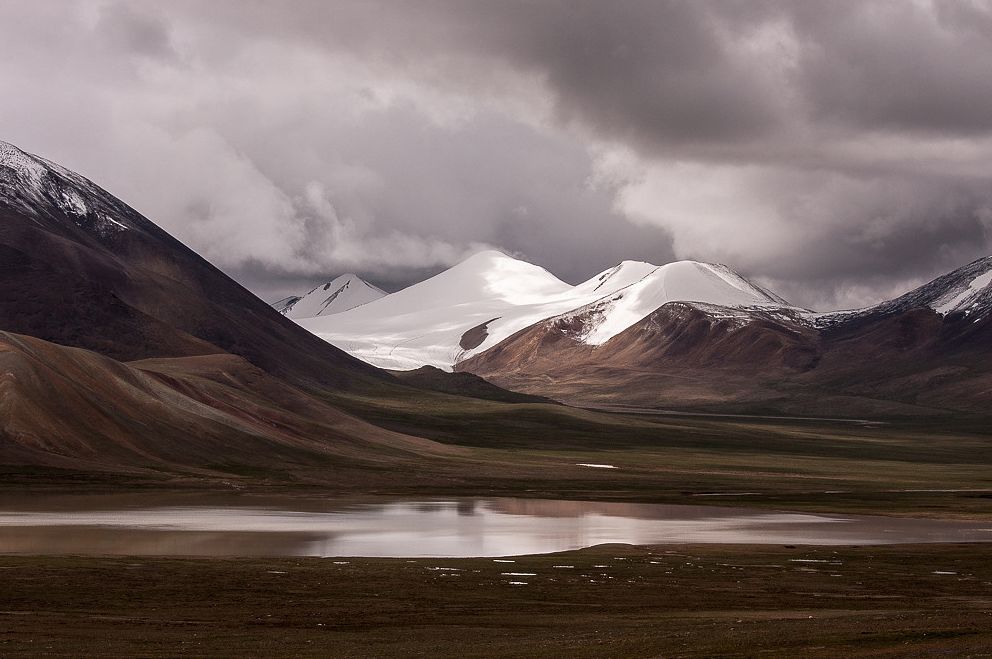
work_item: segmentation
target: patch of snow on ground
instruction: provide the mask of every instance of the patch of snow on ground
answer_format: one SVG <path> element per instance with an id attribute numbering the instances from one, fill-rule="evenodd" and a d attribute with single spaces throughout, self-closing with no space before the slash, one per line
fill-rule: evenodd
<path id="1" fill-rule="evenodd" d="M 611 469 L 617 469 L 618 467 L 608 464 L 586 463 L 576 463 L 576 466 L 580 466 L 592 468 Z"/>

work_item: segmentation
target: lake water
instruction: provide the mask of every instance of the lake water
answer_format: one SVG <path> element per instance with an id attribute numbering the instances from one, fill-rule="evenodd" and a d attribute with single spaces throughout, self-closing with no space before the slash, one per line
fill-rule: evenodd
<path id="1" fill-rule="evenodd" d="M 515 499 L 363 500 L 229 497 L 194 495 L 154 496 L 132 496 L 33 498 L 20 500 L 0 499 L 0 553 L 47 554 L 218 556 L 423 557 L 491 557 L 562 551 L 606 543 L 652 544 L 673 543 L 809 544 L 830 545 L 992 541 L 992 523 L 781 512 L 739 508 Z"/>

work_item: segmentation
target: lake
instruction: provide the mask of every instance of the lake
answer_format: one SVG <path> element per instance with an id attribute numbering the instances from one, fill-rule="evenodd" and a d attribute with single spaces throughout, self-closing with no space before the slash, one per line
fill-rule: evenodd
<path id="1" fill-rule="evenodd" d="M 146 495 L 7 498 L 0 500 L 0 553 L 19 554 L 150 555 L 183 556 L 456 557 L 493 557 L 563 551 L 605 543 L 651 544 L 680 543 L 799 544 L 834 545 L 992 541 L 992 523 L 846 515 L 814 514 L 727 507 L 613 503 L 502 498 L 400 499 L 336 499 L 204 495 L 200 494 Z"/>

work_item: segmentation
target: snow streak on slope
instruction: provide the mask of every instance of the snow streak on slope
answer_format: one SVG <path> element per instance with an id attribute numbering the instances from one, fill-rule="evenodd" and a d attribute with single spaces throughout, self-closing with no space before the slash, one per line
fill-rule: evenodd
<path id="1" fill-rule="evenodd" d="M 960 288 L 950 290 L 935 302 L 934 308 L 939 314 L 946 315 L 956 312 L 961 312 L 968 316 L 974 310 L 982 305 L 982 297 L 987 298 L 986 292 L 992 282 L 992 268 L 966 282 L 962 280 Z"/>
<path id="2" fill-rule="evenodd" d="M 292 319 L 310 318 L 344 312 L 385 296 L 385 292 L 354 274 L 344 274 L 329 282 L 317 286 L 302 296 L 290 296 L 271 305 L 281 313 Z"/>
<path id="3" fill-rule="evenodd" d="M 624 262 L 574 287 L 562 282 L 544 269 L 493 250 L 475 255 L 435 277 L 352 310 L 329 317 L 300 320 L 300 324 L 335 345 L 375 365 L 386 368 L 413 369 L 426 364 L 450 370 L 457 361 L 490 348 L 516 332 L 542 320 L 597 305 L 595 317 L 585 319 L 586 334 L 582 338 L 590 343 L 602 343 L 670 301 L 691 301 L 732 306 L 787 306 L 784 301 L 766 292 L 722 266 L 685 261 L 661 266 L 632 261 Z"/>

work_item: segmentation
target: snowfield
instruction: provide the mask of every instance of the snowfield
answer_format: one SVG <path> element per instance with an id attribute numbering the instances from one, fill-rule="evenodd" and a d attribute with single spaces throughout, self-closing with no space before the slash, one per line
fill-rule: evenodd
<path id="1" fill-rule="evenodd" d="M 584 314 L 586 331 L 581 340 L 591 344 L 602 344 L 668 302 L 679 301 L 738 307 L 789 307 L 783 299 L 763 290 L 724 266 L 682 260 L 662 266 L 628 260 L 573 287 L 544 269 L 494 250 L 480 252 L 434 277 L 344 312 L 309 318 L 297 317 L 298 324 L 355 356 L 383 368 L 403 370 L 429 365 L 450 371 L 458 361 L 488 349 L 518 331 L 543 320 L 575 313 Z"/>

